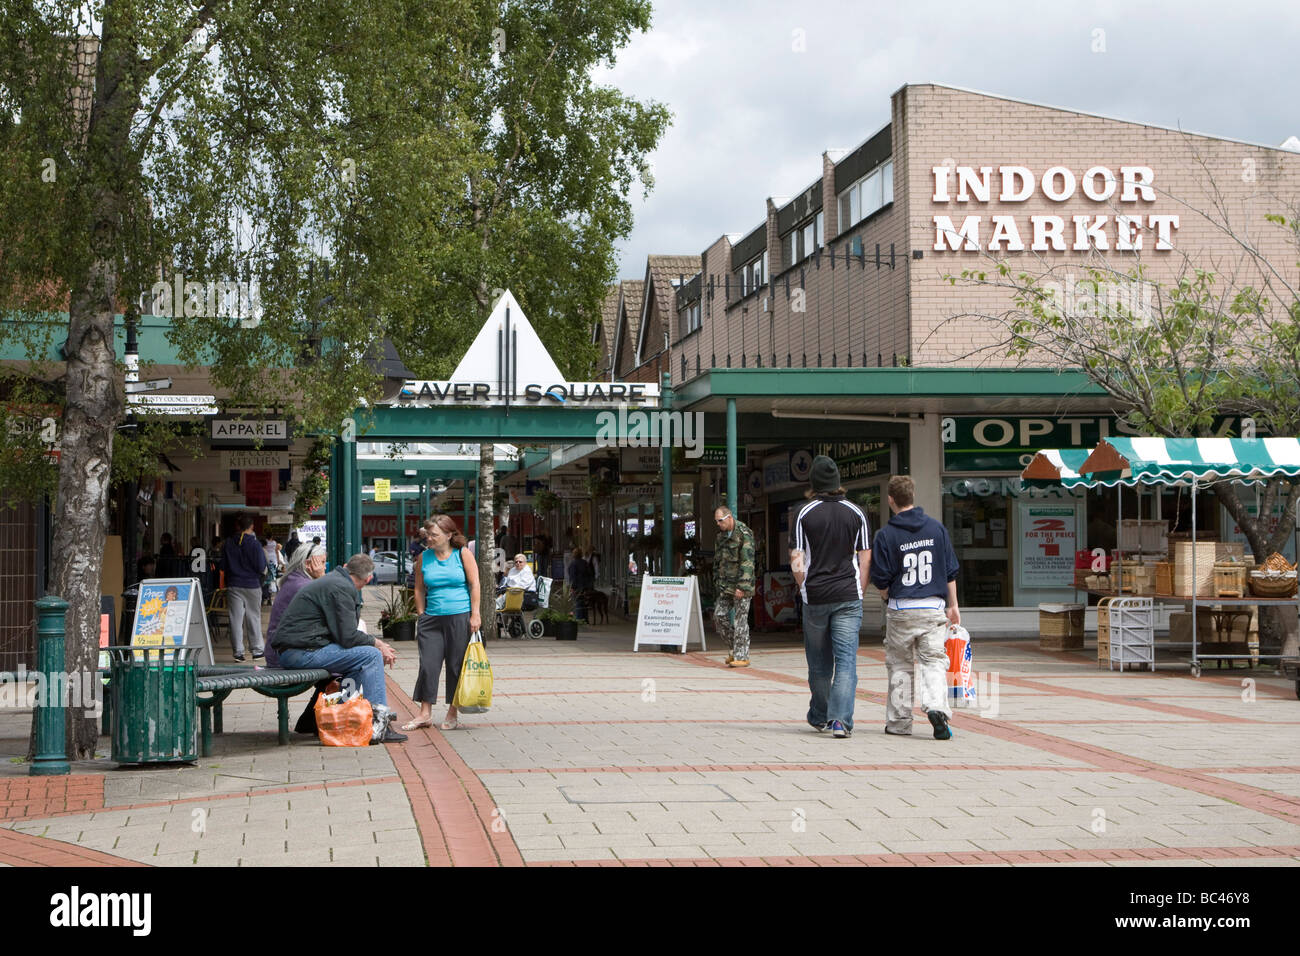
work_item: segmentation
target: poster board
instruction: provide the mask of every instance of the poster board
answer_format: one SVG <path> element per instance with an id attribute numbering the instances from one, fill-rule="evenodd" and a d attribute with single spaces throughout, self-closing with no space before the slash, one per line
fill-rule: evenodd
<path id="1" fill-rule="evenodd" d="M 706 650 L 700 597 L 697 576 L 675 577 L 654 577 L 646 575 L 642 579 L 633 651 L 637 651 L 640 644 L 679 646 L 684 654 L 691 640 L 698 639 L 701 650 Z"/>
<path id="2" fill-rule="evenodd" d="M 196 578 L 171 578 L 167 579 L 148 579 L 140 583 L 135 615 L 130 635 L 130 645 L 141 647 L 166 647 L 189 646 L 198 648 L 194 663 L 210 665 L 214 663 L 213 650 L 199 583 Z"/>
<path id="3" fill-rule="evenodd" d="M 1017 523 L 1020 537 L 1021 558 L 1018 564 L 1018 587 L 1023 588 L 1058 589 L 1073 586 L 1074 554 L 1082 546 L 1079 539 L 1080 517 L 1080 503 L 1069 500 L 1031 500 L 1017 500 Z"/>

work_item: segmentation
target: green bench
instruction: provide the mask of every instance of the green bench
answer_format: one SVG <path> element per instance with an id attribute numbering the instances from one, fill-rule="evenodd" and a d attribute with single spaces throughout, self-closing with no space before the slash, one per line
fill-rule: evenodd
<path id="1" fill-rule="evenodd" d="M 305 692 L 321 682 L 332 679 L 331 672 L 321 669 L 295 669 L 242 667 L 230 665 L 199 665 L 195 667 L 196 679 L 196 704 L 199 709 L 201 725 L 201 756 L 211 756 L 212 733 L 223 734 L 222 703 L 236 689 L 251 689 L 262 695 L 277 699 L 278 725 L 278 744 L 283 746 L 289 743 L 288 703 L 290 698 Z"/>

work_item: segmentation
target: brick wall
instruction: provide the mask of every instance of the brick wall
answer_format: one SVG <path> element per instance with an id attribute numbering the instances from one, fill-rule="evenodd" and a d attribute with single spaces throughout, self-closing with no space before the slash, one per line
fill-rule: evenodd
<path id="1" fill-rule="evenodd" d="M 1211 194 L 1217 186 L 1227 215 L 1284 268 L 1296 259 L 1281 230 L 1264 223 L 1264 214 L 1284 211 L 1273 196 L 1293 200 L 1300 191 L 1300 155 L 934 86 L 910 86 L 895 93 L 895 193 L 911 209 L 909 248 L 922 251 L 923 259 L 912 263 L 910 294 L 914 365 L 1012 365 L 1012 360 L 993 347 L 1002 339 L 988 322 L 962 313 L 998 314 L 1012 306 L 1006 291 L 950 285 L 943 277 L 970 268 L 990 269 L 996 257 L 1005 257 L 1015 269 L 1040 274 L 1050 268 L 1082 278 L 1083 265 L 1100 257 L 1123 272 L 1141 263 L 1156 281 L 1167 282 L 1190 264 L 1233 269 L 1240 264 L 1231 240 L 1195 211 L 1212 209 Z M 1092 166 L 1107 167 L 1119 178 L 1121 166 L 1146 166 L 1152 170 L 1153 201 L 1119 202 L 1123 182 L 1109 201 L 1094 201 L 1083 194 L 1081 181 L 1072 198 L 1057 202 L 1042 194 L 1042 174 L 1055 165 L 1069 169 L 1079 181 Z M 950 203 L 934 203 L 935 179 L 931 169 L 948 161 L 970 167 L 992 166 L 990 202 L 959 201 L 955 176 L 949 180 Z M 979 215 L 981 251 L 935 251 L 934 215 L 948 215 L 959 228 L 966 216 Z M 1105 252 L 1075 252 L 1073 215 L 1109 215 L 1104 229 L 1112 249 Z M 1027 166 L 1037 180 L 1033 194 L 1024 202 L 999 202 L 999 165 Z M 1062 216 L 1067 251 L 1032 252 L 1031 215 Z M 1013 216 L 1027 251 L 987 252 L 994 214 Z M 1136 253 L 1116 251 L 1115 215 L 1143 216 L 1143 249 Z M 1153 249 L 1157 237 L 1145 218 L 1152 214 L 1179 214 L 1171 252 Z"/>

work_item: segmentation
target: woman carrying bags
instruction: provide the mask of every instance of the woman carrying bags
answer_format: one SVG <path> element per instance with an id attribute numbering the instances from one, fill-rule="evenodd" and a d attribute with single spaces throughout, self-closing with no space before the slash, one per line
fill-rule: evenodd
<path id="1" fill-rule="evenodd" d="M 407 731 L 433 726 L 432 709 L 437 697 L 437 683 L 445 661 L 447 714 L 440 727 L 445 731 L 458 728 L 458 716 L 454 701 L 462 665 L 471 634 L 481 627 L 478 569 L 474 557 L 453 519 L 443 513 L 425 522 L 427 549 L 420 554 L 415 569 L 415 606 L 419 615 L 417 633 L 420 667 L 412 698 L 421 704 L 419 717 L 402 726 Z"/>

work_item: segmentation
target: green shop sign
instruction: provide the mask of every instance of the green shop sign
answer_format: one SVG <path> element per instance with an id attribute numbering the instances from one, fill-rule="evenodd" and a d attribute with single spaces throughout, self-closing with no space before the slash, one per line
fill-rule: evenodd
<path id="1" fill-rule="evenodd" d="M 835 461 L 840 473 L 842 481 L 851 481 L 889 472 L 891 443 L 887 441 L 866 441 L 864 442 L 819 442 L 814 444 L 814 455 L 823 455 Z"/>
<path id="2" fill-rule="evenodd" d="M 941 423 L 944 454 L 944 470 L 948 472 L 1018 472 L 1027 466 L 1035 453 L 1041 449 L 1092 448 L 1102 439 L 1111 435 L 1140 435 L 1139 431 L 1115 416 L 1064 415 L 1060 416 L 1017 416 L 995 417 L 958 416 L 943 418 Z M 1230 437 L 1242 434 L 1240 417 L 1227 416 L 1215 420 L 1215 436 Z"/>

